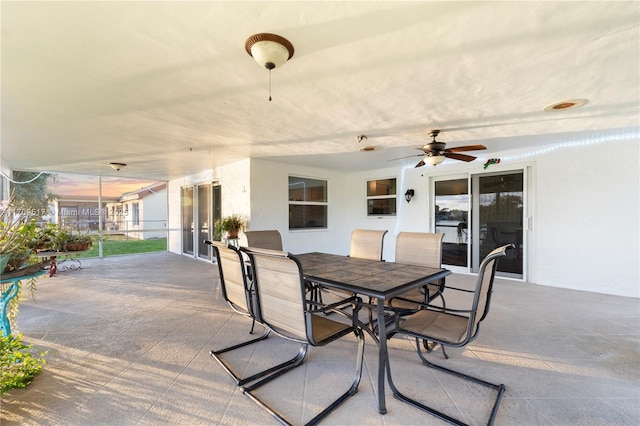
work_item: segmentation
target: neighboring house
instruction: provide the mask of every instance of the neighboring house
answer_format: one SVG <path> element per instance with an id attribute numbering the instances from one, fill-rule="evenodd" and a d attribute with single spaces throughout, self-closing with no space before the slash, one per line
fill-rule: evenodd
<path id="1" fill-rule="evenodd" d="M 84 232 L 99 230 L 99 224 L 100 207 L 96 196 L 92 195 L 63 195 L 61 194 L 50 203 L 50 210 L 54 211 L 53 220 L 54 222 L 72 230 Z M 102 197 L 102 207 L 104 210 L 108 204 L 117 202 L 118 198 L 114 197 Z"/>
<path id="2" fill-rule="evenodd" d="M 166 183 L 158 183 L 135 191 L 126 193 L 119 197 L 102 197 L 103 229 L 112 234 L 124 234 L 131 238 L 138 239 L 163 238 L 167 236 L 167 196 Z M 52 202 L 52 210 L 56 213 L 53 220 L 69 229 L 84 232 L 98 230 L 100 209 L 96 196 L 72 195 L 61 195 Z"/>
<path id="3" fill-rule="evenodd" d="M 167 234 L 167 196 L 166 183 L 160 183 L 154 185 L 142 188 L 136 191 L 124 194 L 119 198 L 117 206 L 113 206 L 117 213 L 114 217 L 114 222 L 118 224 L 119 230 L 125 231 L 129 237 L 139 239 L 164 238 Z"/>

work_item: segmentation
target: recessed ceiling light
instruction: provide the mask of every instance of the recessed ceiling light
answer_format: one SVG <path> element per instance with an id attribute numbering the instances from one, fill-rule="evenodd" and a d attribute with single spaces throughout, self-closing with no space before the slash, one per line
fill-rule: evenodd
<path id="1" fill-rule="evenodd" d="M 568 100 L 559 102 L 546 106 L 543 110 L 547 112 L 560 111 L 577 108 L 582 106 L 589 102 L 587 99 L 574 99 L 572 100 Z"/>
<path id="2" fill-rule="evenodd" d="M 365 146 L 361 148 L 358 150 L 365 152 L 373 151 L 378 150 L 378 147 L 376 146 Z"/>

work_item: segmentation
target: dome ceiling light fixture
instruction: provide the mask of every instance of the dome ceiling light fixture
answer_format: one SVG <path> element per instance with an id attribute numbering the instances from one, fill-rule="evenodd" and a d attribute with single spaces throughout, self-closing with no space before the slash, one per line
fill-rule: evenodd
<path id="1" fill-rule="evenodd" d="M 261 66 L 269 70 L 269 101 L 271 101 L 271 70 L 281 66 L 287 62 L 294 54 L 294 47 L 288 40 L 281 36 L 269 33 L 260 33 L 250 36 L 245 43 L 245 49 L 249 55 L 253 57 L 256 62 Z"/>
<path id="2" fill-rule="evenodd" d="M 573 99 L 571 100 L 567 100 L 555 103 L 544 107 L 545 112 L 563 111 L 565 110 L 577 108 L 585 105 L 589 101 L 586 99 Z"/>
<path id="3" fill-rule="evenodd" d="M 124 163 L 115 162 L 111 162 L 110 165 L 114 170 L 119 171 L 124 167 L 125 167 L 128 165 Z"/>

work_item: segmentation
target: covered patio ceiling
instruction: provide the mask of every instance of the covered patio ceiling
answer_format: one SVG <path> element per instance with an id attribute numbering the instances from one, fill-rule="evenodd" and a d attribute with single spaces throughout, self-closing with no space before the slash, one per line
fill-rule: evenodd
<path id="1" fill-rule="evenodd" d="M 348 172 L 416 164 L 415 158 L 390 162 L 386 160 L 420 153 L 414 149 L 428 142 L 429 129 L 442 129 L 439 139 L 450 147 L 481 143 L 489 150 L 476 153 L 486 159 L 500 151 L 534 152 L 548 145 L 571 141 L 609 140 L 620 134 L 639 134 L 639 10 L 637 1 L 605 2 L 439 2 L 435 1 L 391 2 L 274 2 L 215 1 L 209 2 L 1 2 L 2 45 L 2 128 L 0 152 L 4 168 L 165 180 L 195 173 L 249 157 L 270 159 Z M 273 102 L 268 101 L 268 74 L 244 50 L 245 39 L 258 32 L 275 33 L 287 38 L 295 48 L 294 57 L 271 74 Z M 587 99 L 585 107 L 545 113 L 544 106 L 571 99 Z M 111 161 L 129 164 L 118 173 L 108 166 Z M 360 152 L 364 144 L 379 148 L 374 152 Z"/>

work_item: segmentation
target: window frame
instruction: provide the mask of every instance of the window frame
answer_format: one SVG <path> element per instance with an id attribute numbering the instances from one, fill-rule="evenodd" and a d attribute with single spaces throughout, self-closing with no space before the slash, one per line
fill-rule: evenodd
<path id="1" fill-rule="evenodd" d="M 133 226 L 138 226 L 140 225 L 139 210 L 139 203 L 137 202 L 132 202 L 131 205 L 132 219 L 131 221 Z"/>
<path id="2" fill-rule="evenodd" d="M 287 196 L 288 204 L 287 209 L 288 219 L 287 219 L 289 231 L 293 231 L 326 230 L 329 228 L 329 180 L 324 178 L 313 177 L 294 174 L 289 174 L 287 178 Z M 290 185 L 291 178 L 303 180 L 311 180 L 323 182 L 325 190 L 324 201 L 295 201 L 291 200 Z M 323 206 L 325 215 L 324 220 L 324 226 L 302 227 L 292 227 L 291 206 Z"/>
<path id="3" fill-rule="evenodd" d="M 393 176 L 394 177 L 389 177 L 369 179 L 365 180 L 365 207 L 366 217 L 371 218 L 377 218 L 384 217 L 388 218 L 397 217 L 398 207 L 398 181 L 397 177 Z M 371 182 L 382 181 L 393 181 L 394 181 L 395 194 L 375 195 L 369 195 L 369 187 Z M 369 202 L 373 200 L 389 200 L 393 199 L 395 203 L 395 209 L 393 213 L 369 213 Z"/>

